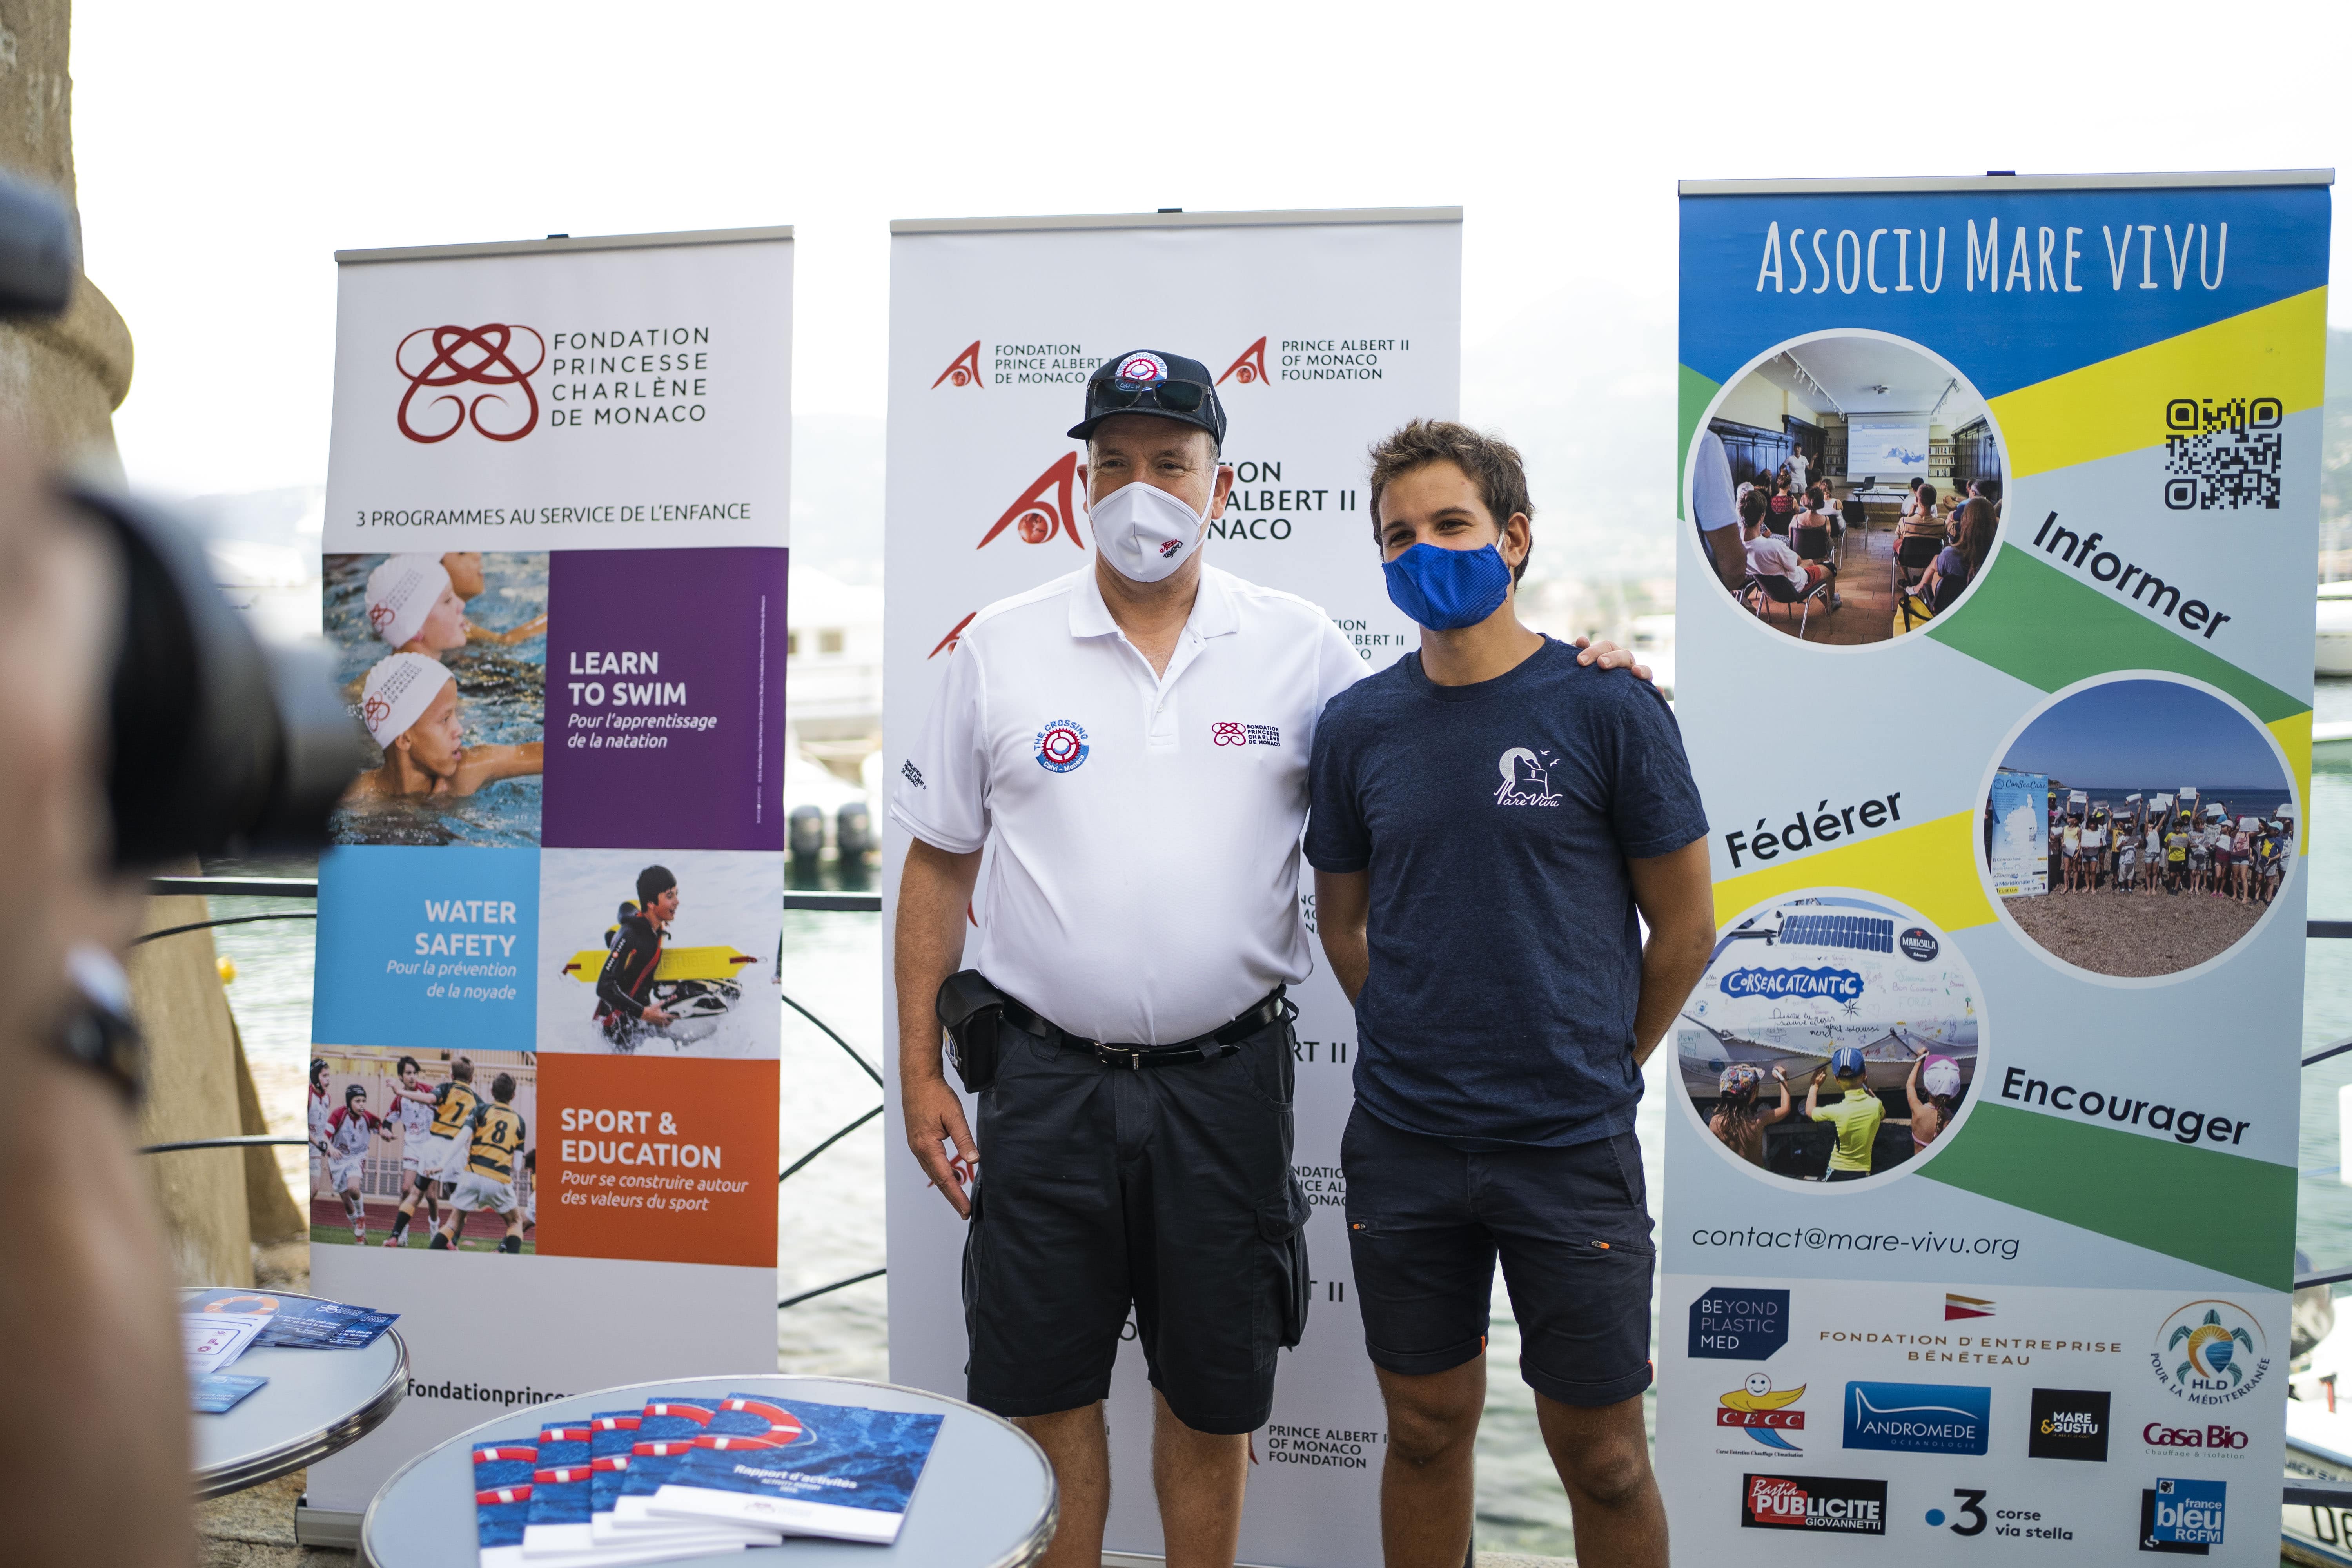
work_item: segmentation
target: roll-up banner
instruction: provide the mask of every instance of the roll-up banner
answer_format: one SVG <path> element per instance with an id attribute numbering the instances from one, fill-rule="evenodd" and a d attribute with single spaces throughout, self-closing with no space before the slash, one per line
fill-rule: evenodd
<path id="1" fill-rule="evenodd" d="M 793 280 L 789 228 L 341 253 L 322 626 L 380 757 L 334 816 L 334 847 L 321 858 L 311 1073 L 313 1289 L 400 1314 L 412 1359 L 409 1395 L 381 1430 L 310 1472 L 312 1507 L 354 1510 L 408 1457 L 498 1412 L 603 1385 L 772 1365 L 774 1340 L 782 756 Z"/>
<path id="2" fill-rule="evenodd" d="M 1719 940 L 1671 1036 L 1657 1446 L 1679 1558 L 1814 1563 L 1822 1535 L 1874 1537 L 1887 1558 L 1961 1563 L 2004 1541 L 2117 1565 L 2167 1552 L 2248 1563 L 2273 1562 L 2292 1281 L 2329 173 L 1684 184 L 1681 203 L 1679 713 L 1709 814 Z M 1742 542 L 1732 499 L 1742 485 L 1776 489 L 1787 466 L 1794 504 Z"/>
<path id="3" fill-rule="evenodd" d="M 1369 444 L 1413 416 L 1454 416 L 1459 391 L 1460 211 L 1443 208 L 894 223 L 886 542 L 887 595 L 886 773 L 901 766 L 959 630 L 985 605 L 1093 563 L 1093 548 L 1074 473 L 1083 453 L 1064 433 L 1081 415 L 1085 380 L 1110 354 L 1148 346 L 1208 364 L 1231 418 L 1223 457 L 1236 470 L 1232 500 L 1203 546 L 1213 564 L 1322 605 L 1372 664 L 1386 665 L 1418 639 L 1387 599 L 1363 500 Z M 1270 1426 L 1259 1434 L 1240 1551 L 1245 1563 L 1337 1568 L 1378 1560 L 1377 1489 L 1385 1423 L 1352 1300 L 1338 1146 L 1351 1099 L 1353 1012 L 1320 971 L 1291 992 L 1298 1006 L 1296 1170 L 1316 1205 L 1307 1230 L 1315 1284 L 1304 1342 L 1282 1358 Z M 889 1163 L 887 1201 L 892 1378 L 962 1397 L 966 1340 L 959 1289 L 962 1225 L 906 1156 Z M 1109 1405 L 1115 1479 L 1107 1545 L 1114 1552 L 1156 1556 L 1161 1549 L 1149 1464 L 1150 1402 L 1139 1351 L 1122 1348 Z M 907 843 L 896 825 L 887 831 L 889 900 Z M 1311 881 L 1300 862 L 1301 918 L 1312 924 Z"/>

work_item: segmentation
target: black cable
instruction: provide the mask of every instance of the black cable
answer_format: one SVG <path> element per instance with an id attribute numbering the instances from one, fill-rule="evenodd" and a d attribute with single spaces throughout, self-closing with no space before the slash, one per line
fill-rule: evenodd
<path id="1" fill-rule="evenodd" d="M 832 1039 L 861 1067 L 878 1087 L 884 1083 L 877 1069 L 871 1065 L 839 1035 L 788 994 L 782 994 L 782 1000 Z"/>
<path id="2" fill-rule="evenodd" d="M 307 1144 L 310 1139 L 299 1136 L 242 1135 L 238 1136 L 169 1142 L 138 1148 L 134 1152 L 143 1154 L 190 1150 L 219 1148 L 247 1148 L 277 1145 L 290 1146 Z"/>
<path id="3" fill-rule="evenodd" d="M 882 1113 L 885 1107 L 878 1105 L 844 1127 L 817 1145 L 781 1173 L 778 1179 L 780 1183 L 808 1164 L 820 1154 L 856 1130 Z"/>
<path id="4" fill-rule="evenodd" d="M 139 945 L 163 937 L 220 926 L 273 921 L 315 920 L 319 918 L 316 910 L 257 914 L 220 918 L 168 928 L 142 934 L 133 940 L 131 945 Z"/>
<path id="5" fill-rule="evenodd" d="M 782 1300 L 777 1304 L 780 1310 L 819 1296 L 887 1274 L 887 1267 L 877 1268 Z"/>

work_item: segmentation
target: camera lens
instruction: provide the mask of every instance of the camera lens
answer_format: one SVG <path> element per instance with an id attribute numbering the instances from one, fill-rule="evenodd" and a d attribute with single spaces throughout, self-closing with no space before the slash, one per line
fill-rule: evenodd
<path id="1" fill-rule="evenodd" d="M 324 647 L 264 646 L 215 588 L 200 545 L 156 507 L 120 495 L 73 486 L 67 499 L 103 526 L 116 546 L 122 570 L 121 627 L 110 689 L 107 785 L 116 867 L 145 868 L 194 856 L 312 850 L 325 846 L 329 813 L 366 760 L 362 732 L 333 686 L 333 658 Z"/>

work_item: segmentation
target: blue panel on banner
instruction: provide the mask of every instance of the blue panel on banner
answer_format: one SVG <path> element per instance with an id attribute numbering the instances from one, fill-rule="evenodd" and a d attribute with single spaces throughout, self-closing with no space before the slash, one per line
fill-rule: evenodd
<path id="1" fill-rule="evenodd" d="M 312 1039 L 320 1044 L 427 1047 L 461 1044 L 478 1049 L 534 1050 L 539 851 L 520 848 L 341 847 L 321 857 Z"/>
<path id="2" fill-rule="evenodd" d="M 1982 1456 L 1989 1452 L 1990 1387 L 1926 1384 L 1853 1382 L 1846 1384 L 1843 1447 L 1848 1449 L 1870 1449 Z"/>
<path id="3" fill-rule="evenodd" d="M 1749 195 L 1690 197 L 1682 202 L 1681 363 L 1722 384 L 1767 347 L 1816 330 L 1878 331 L 1932 344 L 1990 398 L 2326 285 L 2330 192 L 2314 187 L 1963 193 Z M 1990 239 L 1998 250 L 1987 272 L 1983 247 Z M 2096 294 L 2098 309 L 2083 309 L 2083 297 Z"/>
<path id="4" fill-rule="evenodd" d="M 1693 1302 L 1689 1310 L 1688 1355 L 1696 1359 L 1766 1360 L 1784 1346 L 1789 1337 L 1789 1289 L 1715 1287 Z"/>

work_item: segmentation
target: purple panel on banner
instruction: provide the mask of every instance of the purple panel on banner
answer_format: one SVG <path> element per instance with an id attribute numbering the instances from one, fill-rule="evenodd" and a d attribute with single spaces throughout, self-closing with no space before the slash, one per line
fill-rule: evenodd
<path id="1" fill-rule="evenodd" d="M 783 549 L 724 548 L 670 551 L 563 551 L 551 557 L 542 844 L 566 847 L 634 847 L 656 843 L 684 848 L 780 850 L 783 843 L 782 797 L 787 555 Z"/>

